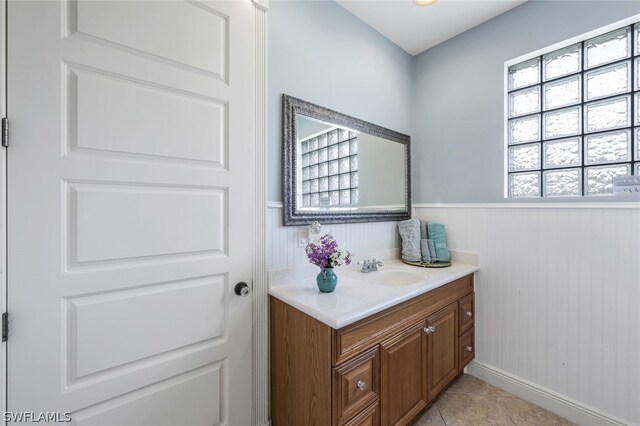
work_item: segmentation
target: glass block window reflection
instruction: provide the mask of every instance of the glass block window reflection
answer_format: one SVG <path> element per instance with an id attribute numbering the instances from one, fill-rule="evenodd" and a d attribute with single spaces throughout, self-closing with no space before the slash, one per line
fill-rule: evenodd
<path id="1" fill-rule="evenodd" d="M 302 196 L 303 207 L 344 206 L 358 205 L 358 142 L 357 133 L 346 129 L 336 128 L 324 133 L 302 141 L 301 148 Z"/>
<path id="2" fill-rule="evenodd" d="M 509 67 L 507 75 L 507 184 L 509 198 L 540 197 L 564 197 L 590 195 L 607 195 L 613 192 L 613 176 L 640 175 L 640 23 L 636 23 L 528 60 Z"/>

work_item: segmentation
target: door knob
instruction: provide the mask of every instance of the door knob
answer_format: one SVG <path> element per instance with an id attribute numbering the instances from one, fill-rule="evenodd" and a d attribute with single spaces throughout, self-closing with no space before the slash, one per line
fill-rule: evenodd
<path id="1" fill-rule="evenodd" d="M 249 295 L 251 291 L 248 285 L 244 282 L 240 282 L 235 285 L 234 291 L 236 295 L 243 297 L 245 297 Z"/>

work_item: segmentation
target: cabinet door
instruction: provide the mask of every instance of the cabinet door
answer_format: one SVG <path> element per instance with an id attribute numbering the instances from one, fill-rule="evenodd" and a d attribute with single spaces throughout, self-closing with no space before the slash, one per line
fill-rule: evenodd
<path id="1" fill-rule="evenodd" d="M 426 374 L 427 366 L 427 336 L 424 321 L 416 324 L 381 344 L 381 422 L 383 426 L 400 425 L 408 424 L 427 404 Z"/>
<path id="2" fill-rule="evenodd" d="M 458 304 L 456 303 L 446 307 L 427 318 L 428 354 L 428 388 L 429 400 L 435 398 L 442 389 L 452 380 L 458 375 Z"/>

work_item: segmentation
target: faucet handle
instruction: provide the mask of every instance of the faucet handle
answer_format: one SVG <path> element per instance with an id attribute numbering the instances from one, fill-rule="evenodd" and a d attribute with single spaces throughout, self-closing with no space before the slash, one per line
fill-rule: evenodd
<path id="1" fill-rule="evenodd" d="M 374 264 L 373 260 L 367 259 L 359 262 L 358 261 L 358 265 L 362 265 L 362 271 L 370 269 Z"/>

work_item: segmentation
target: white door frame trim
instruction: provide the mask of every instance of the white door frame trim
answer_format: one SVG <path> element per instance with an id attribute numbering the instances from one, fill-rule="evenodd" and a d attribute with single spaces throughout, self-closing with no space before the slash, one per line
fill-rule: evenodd
<path id="1" fill-rule="evenodd" d="M 7 209 L 7 148 L 0 148 L 0 313 L 7 312 L 7 240 L 7 223 L 6 219 Z M 7 0 L 0 0 L 0 112 L 0 117 L 7 117 L 7 78 L 6 74 L 7 44 Z M 0 411 L 5 414 L 7 407 L 7 342 L 0 342 Z M 3 417 L 0 424 L 6 425 L 5 417 Z"/>
<path id="2" fill-rule="evenodd" d="M 259 426 L 265 426 L 270 424 L 269 392 L 269 322 L 266 253 L 267 171 L 267 24 L 268 0 L 252 0 L 254 7 L 255 55 L 255 161 L 256 168 L 255 179 L 255 195 L 253 281 L 252 313 L 253 329 L 253 397 L 254 425 Z"/>

